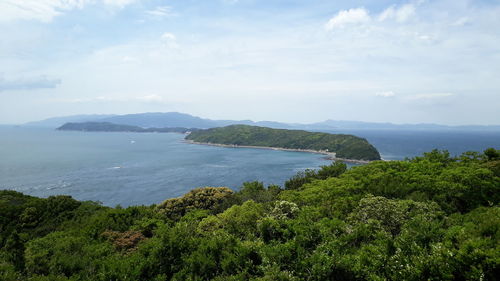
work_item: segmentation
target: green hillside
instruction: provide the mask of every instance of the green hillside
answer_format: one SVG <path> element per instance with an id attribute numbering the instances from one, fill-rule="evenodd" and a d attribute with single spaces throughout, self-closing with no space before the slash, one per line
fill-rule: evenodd
<path id="1" fill-rule="evenodd" d="M 301 172 L 287 182 L 284 189 L 277 186 L 264 187 L 260 182 L 247 182 L 237 192 L 226 188 L 197 188 L 179 198 L 169 199 L 158 205 L 108 208 L 93 202 L 79 202 L 66 195 L 38 198 L 11 191 L 0 191 L 0 280 L 47 281 L 90 280 L 94 281 L 127 280 L 354 280 L 498 280 L 500 263 L 500 152 L 490 148 L 484 153 L 467 153 L 453 158 L 445 151 L 434 151 L 413 159 L 404 161 L 378 161 L 349 169 L 342 163 L 334 163 L 319 170 Z"/>
<path id="2" fill-rule="evenodd" d="M 330 152 L 335 152 L 337 157 L 341 158 L 361 160 L 380 160 L 380 155 L 376 149 L 365 139 L 351 135 L 339 134 L 332 134 L 299 130 L 274 129 L 262 127 L 243 125 L 233 125 L 219 128 L 214 128 L 193 132 L 185 138 L 197 142 L 220 144 L 274 147 L 292 149 L 327 150 Z"/>

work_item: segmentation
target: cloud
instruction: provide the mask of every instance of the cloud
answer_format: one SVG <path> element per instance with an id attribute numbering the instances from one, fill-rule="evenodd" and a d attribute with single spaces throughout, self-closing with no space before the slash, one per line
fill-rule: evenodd
<path id="1" fill-rule="evenodd" d="M 159 95 L 154 94 L 150 94 L 150 95 L 130 97 L 126 96 L 117 97 L 115 96 L 100 96 L 89 98 L 81 98 L 66 100 L 62 100 L 70 103 L 97 103 L 95 102 L 104 103 L 114 103 L 118 102 L 123 103 L 131 102 L 152 103 L 166 103 L 171 102 L 176 100 L 168 100 L 164 97 Z"/>
<path id="2" fill-rule="evenodd" d="M 176 36 L 174 34 L 167 32 L 166 32 L 162 34 L 161 37 L 162 40 L 169 41 L 176 40 Z"/>
<path id="3" fill-rule="evenodd" d="M 362 8 L 354 8 L 356 9 L 343 10 L 339 12 L 333 17 L 329 20 L 325 26 L 326 30 L 332 30 L 336 28 L 341 28 L 348 25 L 353 25 L 365 23 L 371 20 L 369 13 L 366 9 Z"/>
<path id="4" fill-rule="evenodd" d="M 127 63 L 137 63 L 141 61 L 138 58 L 129 56 L 125 56 L 123 57 L 122 58 L 122 62 Z"/>
<path id="5" fill-rule="evenodd" d="M 445 107 L 447 109 L 453 106 L 457 101 L 455 94 L 451 93 L 424 93 L 422 94 L 418 94 L 410 95 L 405 97 L 400 100 L 403 104 L 405 104 L 411 108 L 419 108 L 427 111 L 431 108 L 437 107 L 441 108 Z"/>
<path id="6" fill-rule="evenodd" d="M 342 10 L 340 11 L 326 23 L 325 28 L 329 31 L 333 30 L 337 28 L 342 28 L 349 25 L 357 25 L 367 23 L 372 19 L 368 10 L 364 8 L 353 8 L 348 10 Z M 383 11 L 376 17 L 380 22 L 388 20 L 395 20 L 398 22 L 405 22 L 415 15 L 416 9 L 414 4 L 406 4 L 399 7 L 395 6 L 391 6 L 387 8 Z"/>
<path id="7" fill-rule="evenodd" d="M 2 0 L 0 3 L 0 22 L 7 22 L 19 20 L 34 20 L 44 22 L 51 22 L 54 17 L 61 15 L 68 11 L 76 9 L 83 9 L 86 5 L 100 3 L 121 8 L 138 0 L 104 0 L 100 1 L 92 0 L 18 0 Z"/>
<path id="8" fill-rule="evenodd" d="M 378 17 L 378 21 L 383 21 L 393 19 L 397 21 L 398 22 L 404 22 L 411 18 L 411 17 L 415 15 L 415 6 L 412 4 L 406 4 L 402 6 L 398 8 L 397 9 L 394 5 L 384 10 Z"/>
<path id="9" fill-rule="evenodd" d="M 36 20 L 44 22 L 50 22 L 54 16 L 61 15 L 63 11 L 78 8 L 82 8 L 84 2 L 68 0 L 70 1 L 34 0 L 27 0 L 23 1 L 13 0 L 4 0 L 0 2 L 0 21 L 4 21 L 6 22 L 16 20 Z"/>
<path id="10" fill-rule="evenodd" d="M 396 94 L 392 91 L 388 91 L 384 92 L 380 92 L 375 94 L 376 96 L 381 97 L 388 98 L 396 96 L 394 95 Z"/>
<path id="11" fill-rule="evenodd" d="M 450 97 L 454 95 L 455 94 L 449 93 L 431 93 L 427 94 L 419 94 L 410 96 L 409 99 L 414 100 L 418 100 L 435 99 L 440 99 Z"/>
<path id="12" fill-rule="evenodd" d="M 179 47 L 176 36 L 172 33 L 168 32 L 166 32 L 162 34 L 160 38 L 162 40 L 166 47 L 175 49 Z"/>
<path id="13" fill-rule="evenodd" d="M 451 26 L 463 26 L 470 23 L 470 19 L 467 17 L 462 17 L 460 18 L 451 24 Z"/>
<path id="14" fill-rule="evenodd" d="M 159 6 L 155 8 L 156 9 L 146 11 L 146 15 L 147 14 L 154 17 L 166 17 L 175 15 L 172 12 L 172 7 L 168 6 Z"/>
<path id="15" fill-rule="evenodd" d="M 132 3 L 136 2 L 136 0 L 104 0 L 103 2 L 107 5 L 116 6 L 121 8 Z"/>
<path id="16" fill-rule="evenodd" d="M 61 83 L 61 79 L 50 79 L 44 75 L 42 76 L 26 78 L 10 79 L 6 79 L 0 76 L 0 92 L 4 91 L 15 90 L 34 90 L 39 89 L 54 88 Z"/>
<path id="17" fill-rule="evenodd" d="M 161 100 L 151 94 L 165 95 L 163 99 L 187 98 L 185 110 L 207 114 L 246 115 L 259 119 L 274 116 L 297 121 L 301 118 L 322 119 L 337 117 L 388 120 L 401 122 L 430 120 L 428 105 L 450 104 L 448 115 L 440 117 L 442 122 L 473 122 L 492 122 L 497 120 L 500 83 L 496 76 L 500 59 L 497 46 L 500 46 L 500 5 L 461 0 L 454 6 L 450 0 L 426 1 L 420 5 L 416 0 L 392 1 L 387 5 L 372 5 L 365 1 L 349 6 L 349 2 L 340 3 L 345 8 L 326 11 L 323 4 L 292 1 L 276 14 L 276 6 L 269 1 L 258 5 L 247 5 L 250 1 L 239 1 L 245 7 L 230 7 L 231 12 L 220 13 L 222 2 L 180 4 L 187 1 L 145 1 L 132 7 L 119 16 L 114 16 L 116 7 L 104 7 L 102 0 L 91 0 L 101 5 L 89 4 L 75 17 L 63 16 L 48 27 L 37 22 L 2 24 L 2 40 L 0 44 L 0 71 L 21 77 L 29 69 L 42 73 L 63 75 L 64 85 L 52 90 L 50 99 L 90 98 L 95 96 L 112 97 L 140 97 L 144 100 Z M 9 114 L 14 118 L 22 108 L 18 99 L 29 100 L 24 96 L 1 92 L 0 120 Z M 124 111 L 135 103 L 138 109 L 166 104 L 134 100 L 129 103 L 94 101 L 103 109 Z M 296 115 L 262 106 L 262 99 L 267 104 L 283 100 L 300 114 Z M 182 17 L 156 17 L 145 11 L 163 11 L 157 7 L 172 6 L 172 11 L 182 13 Z M 84 106 L 63 104 L 61 108 L 83 111 Z M 156 24 L 136 24 L 136 20 L 157 20 Z M 413 15 L 401 7 L 408 3 L 414 6 Z M 29 97 L 32 107 L 37 105 L 39 96 Z M 85 27 L 83 32 L 72 32 L 71 26 Z M 348 109 L 353 104 L 362 109 L 354 113 Z M 39 111 L 54 112 L 53 107 L 47 106 Z M 463 115 L 465 108 L 472 108 L 470 116 Z M 340 111 L 332 113 L 331 108 L 334 103 Z M 93 110 L 94 103 L 88 103 L 87 109 Z M 171 49 L 176 43 L 180 45 L 180 49 Z M 224 112 L 223 107 L 233 108 Z M 488 115 L 490 119 L 479 120 Z M 0 0 L 1 5 L 9 0 Z"/>
<path id="18" fill-rule="evenodd" d="M 147 102 L 165 102 L 165 99 L 161 96 L 153 94 L 154 95 L 149 95 L 136 98 L 138 101 Z"/>

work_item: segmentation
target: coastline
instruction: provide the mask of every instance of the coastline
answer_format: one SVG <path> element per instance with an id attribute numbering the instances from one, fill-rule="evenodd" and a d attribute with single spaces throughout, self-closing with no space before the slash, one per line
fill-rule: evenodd
<path id="1" fill-rule="evenodd" d="M 276 147 L 259 146 L 239 145 L 220 144 L 214 143 L 197 142 L 192 140 L 188 140 L 184 139 L 183 142 L 191 144 L 204 145 L 220 147 L 229 148 L 243 148 L 262 149 L 282 151 L 297 152 L 301 152 L 319 154 L 326 155 L 326 159 L 336 161 L 346 162 L 356 164 L 367 164 L 373 161 L 368 160 L 362 160 L 352 159 L 340 158 L 336 157 L 336 153 L 321 150 L 299 149 L 282 148 Z"/>

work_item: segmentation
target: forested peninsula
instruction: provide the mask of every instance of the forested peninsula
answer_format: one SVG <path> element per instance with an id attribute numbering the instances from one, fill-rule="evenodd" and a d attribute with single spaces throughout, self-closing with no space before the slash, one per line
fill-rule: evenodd
<path id="1" fill-rule="evenodd" d="M 351 135 L 339 134 L 332 134 L 299 130 L 275 129 L 263 127 L 244 125 L 231 125 L 229 126 L 196 131 L 186 136 L 186 140 L 198 143 L 227 145 L 238 146 L 265 147 L 299 150 L 313 152 L 329 153 L 336 158 L 342 158 L 346 160 L 381 160 L 380 155 L 376 148 L 365 139 Z"/>
<path id="2" fill-rule="evenodd" d="M 331 280 L 498 280 L 500 270 L 500 150 L 488 149 L 483 153 L 469 152 L 453 158 L 448 152 L 435 150 L 418 157 L 402 161 L 378 161 L 348 169 L 344 163 L 335 162 L 318 170 L 307 170 L 298 174 L 280 186 L 265 186 L 259 182 L 246 182 L 236 191 L 223 187 L 197 188 L 179 198 L 171 198 L 157 205 L 109 208 L 94 202 L 81 202 L 66 196 L 52 196 L 48 198 L 37 198 L 14 191 L 0 190 L 0 280 L 43 281 L 91 280 L 96 281 L 123 280 Z"/>
<path id="3" fill-rule="evenodd" d="M 77 131 L 100 132 L 132 132 L 147 133 L 151 132 L 166 133 L 170 132 L 179 133 L 184 133 L 193 131 L 198 129 L 192 128 L 175 127 L 157 128 L 144 128 L 137 126 L 118 124 L 111 123 L 107 122 L 84 122 L 80 123 L 66 123 L 58 128 L 56 130 L 71 131 Z"/>

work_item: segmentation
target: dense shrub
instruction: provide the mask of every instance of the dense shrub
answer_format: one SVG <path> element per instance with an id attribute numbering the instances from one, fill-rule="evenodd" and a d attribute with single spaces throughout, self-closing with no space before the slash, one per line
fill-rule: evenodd
<path id="1" fill-rule="evenodd" d="M 157 207 L 158 212 L 171 219 L 178 219 L 191 210 L 196 209 L 208 209 L 206 210 L 214 209 L 221 203 L 231 195 L 233 194 L 233 191 L 225 187 L 213 188 L 215 187 L 207 187 L 194 189 L 182 197 L 178 198 L 169 199 L 159 204 Z"/>
<path id="2" fill-rule="evenodd" d="M 303 172 L 299 172 L 294 176 L 285 182 L 285 189 L 297 189 L 306 184 L 318 179 L 323 180 L 332 177 L 337 177 L 343 174 L 347 169 L 347 164 L 340 162 L 334 162 L 329 165 L 321 166 L 319 170 L 315 170 L 307 169 Z"/>

